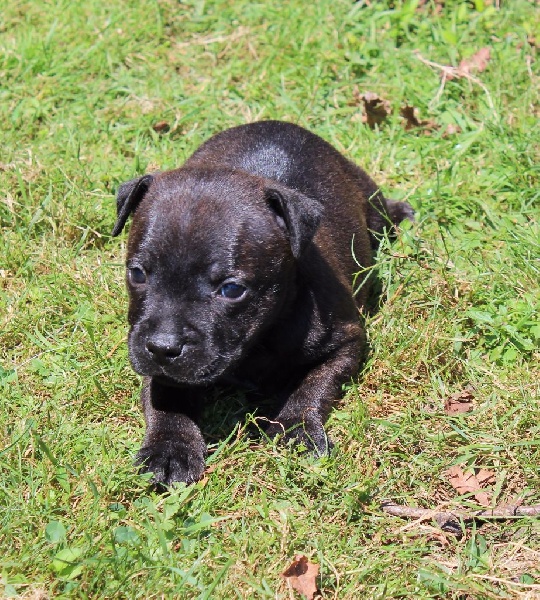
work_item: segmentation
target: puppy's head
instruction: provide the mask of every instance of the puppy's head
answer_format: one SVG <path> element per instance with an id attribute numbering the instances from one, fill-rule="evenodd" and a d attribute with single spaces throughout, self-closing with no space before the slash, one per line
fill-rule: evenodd
<path id="1" fill-rule="evenodd" d="M 180 385 L 204 385 L 212 383 L 231 370 L 244 358 L 261 334 L 273 324 L 284 307 L 294 297 L 296 265 L 309 246 L 319 221 L 321 208 L 316 202 L 293 190 L 267 180 L 237 171 L 191 167 L 142 177 L 120 186 L 117 200 L 118 216 L 112 235 L 121 233 L 130 213 L 133 217 L 128 246 L 126 279 L 130 298 L 129 313 L 129 349 L 131 362 L 138 373 Z"/>

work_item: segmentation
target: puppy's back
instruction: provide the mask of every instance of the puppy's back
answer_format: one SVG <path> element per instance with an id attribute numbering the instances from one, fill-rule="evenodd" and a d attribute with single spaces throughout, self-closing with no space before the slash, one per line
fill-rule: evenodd
<path id="1" fill-rule="evenodd" d="M 202 162 L 224 165 L 278 182 L 317 200 L 325 207 L 331 208 L 327 213 L 327 218 L 333 227 L 342 227 L 346 221 L 360 219 L 359 227 L 369 229 L 371 245 L 374 250 L 378 244 L 378 237 L 383 231 L 407 218 L 413 218 L 414 213 L 408 204 L 385 199 L 375 182 L 360 168 L 340 154 L 333 146 L 318 136 L 295 124 L 269 120 L 238 126 L 217 134 L 204 143 L 185 164 Z"/>

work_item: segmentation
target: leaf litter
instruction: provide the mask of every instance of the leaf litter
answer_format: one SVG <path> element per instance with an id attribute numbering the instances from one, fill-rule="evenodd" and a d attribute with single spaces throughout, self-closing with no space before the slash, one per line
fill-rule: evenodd
<path id="1" fill-rule="evenodd" d="M 306 556 L 301 554 L 295 556 L 294 560 L 287 568 L 282 575 L 294 589 L 302 595 L 308 600 L 313 600 L 318 590 L 316 580 L 319 570 L 319 565 L 314 563 L 309 562 Z"/>
<path id="2" fill-rule="evenodd" d="M 456 491 L 460 494 L 472 494 L 475 498 L 479 505 L 486 507 L 491 505 L 490 497 L 483 488 L 495 482 L 495 473 L 481 468 L 476 474 L 471 471 L 464 472 L 460 466 L 455 465 L 446 472 L 449 478 L 449 482 Z"/>
<path id="3" fill-rule="evenodd" d="M 433 120 L 419 120 L 419 111 L 415 106 L 406 105 L 400 109 L 400 113 L 401 117 L 405 120 L 404 123 L 405 130 L 408 131 L 415 128 L 423 128 L 429 130 L 433 130 L 438 128 L 438 124 Z"/>
<path id="4" fill-rule="evenodd" d="M 361 95 L 357 87 L 356 86 L 353 92 L 356 102 L 363 102 L 363 107 L 362 122 L 366 124 L 373 129 L 378 125 L 385 121 L 392 111 L 391 106 L 389 101 L 385 100 L 375 93 L 369 91 L 362 94 Z"/>
<path id="5" fill-rule="evenodd" d="M 459 64 L 459 66 L 446 74 L 446 79 L 451 80 L 455 78 L 468 77 L 473 72 L 481 73 L 486 69 L 490 58 L 491 52 L 489 47 L 484 47 L 467 59 L 463 59 Z"/>
<path id="6" fill-rule="evenodd" d="M 447 415 L 453 415 L 465 413 L 472 411 L 474 395 L 470 387 L 453 394 L 446 399 L 444 405 L 444 410 Z"/>
<path id="7" fill-rule="evenodd" d="M 353 91 L 353 104 L 362 106 L 361 122 L 374 129 L 384 123 L 393 112 L 393 110 L 390 102 L 374 92 L 368 91 L 361 93 L 357 85 Z M 400 108 L 399 114 L 403 119 L 402 123 L 406 131 L 414 129 L 423 129 L 427 135 L 433 130 L 438 129 L 439 125 L 433 120 L 421 120 L 419 116 L 419 111 L 416 107 L 406 104 Z"/>

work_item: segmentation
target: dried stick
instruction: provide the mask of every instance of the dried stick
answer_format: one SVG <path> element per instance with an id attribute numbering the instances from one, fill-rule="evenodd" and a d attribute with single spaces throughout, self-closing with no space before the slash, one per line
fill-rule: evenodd
<path id="1" fill-rule="evenodd" d="M 397 504 L 391 501 L 382 502 L 381 508 L 384 512 L 398 517 L 422 520 L 433 519 L 444 529 L 449 531 L 456 532 L 456 528 L 460 530 L 459 523 L 460 520 L 469 521 L 476 519 L 506 519 L 516 517 L 535 517 L 540 516 L 540 505 L 523 506 L 519 505 L 511 505 L 499 507 L 492 509 L 468 510 L 459 508 L 454 510 L 443 511 L 430 509 L 416 508 Z"/>

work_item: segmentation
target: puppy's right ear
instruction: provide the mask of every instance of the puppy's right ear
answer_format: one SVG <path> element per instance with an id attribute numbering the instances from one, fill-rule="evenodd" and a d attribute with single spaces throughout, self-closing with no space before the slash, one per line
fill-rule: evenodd
<path id="1" fill-rule="evenodd" d="M 141 177 L 134 179 L 124 183 L 119 187 L 116 200 L 117 208 L 117 219 L 111 234 L 114 237 L 118 236 L 123 229 L 130 214 L 134 213 L 137 207 L 145 195 L 149 188 L 151 183 L 154 179 L 152 175 L 146 175 Z"/>

